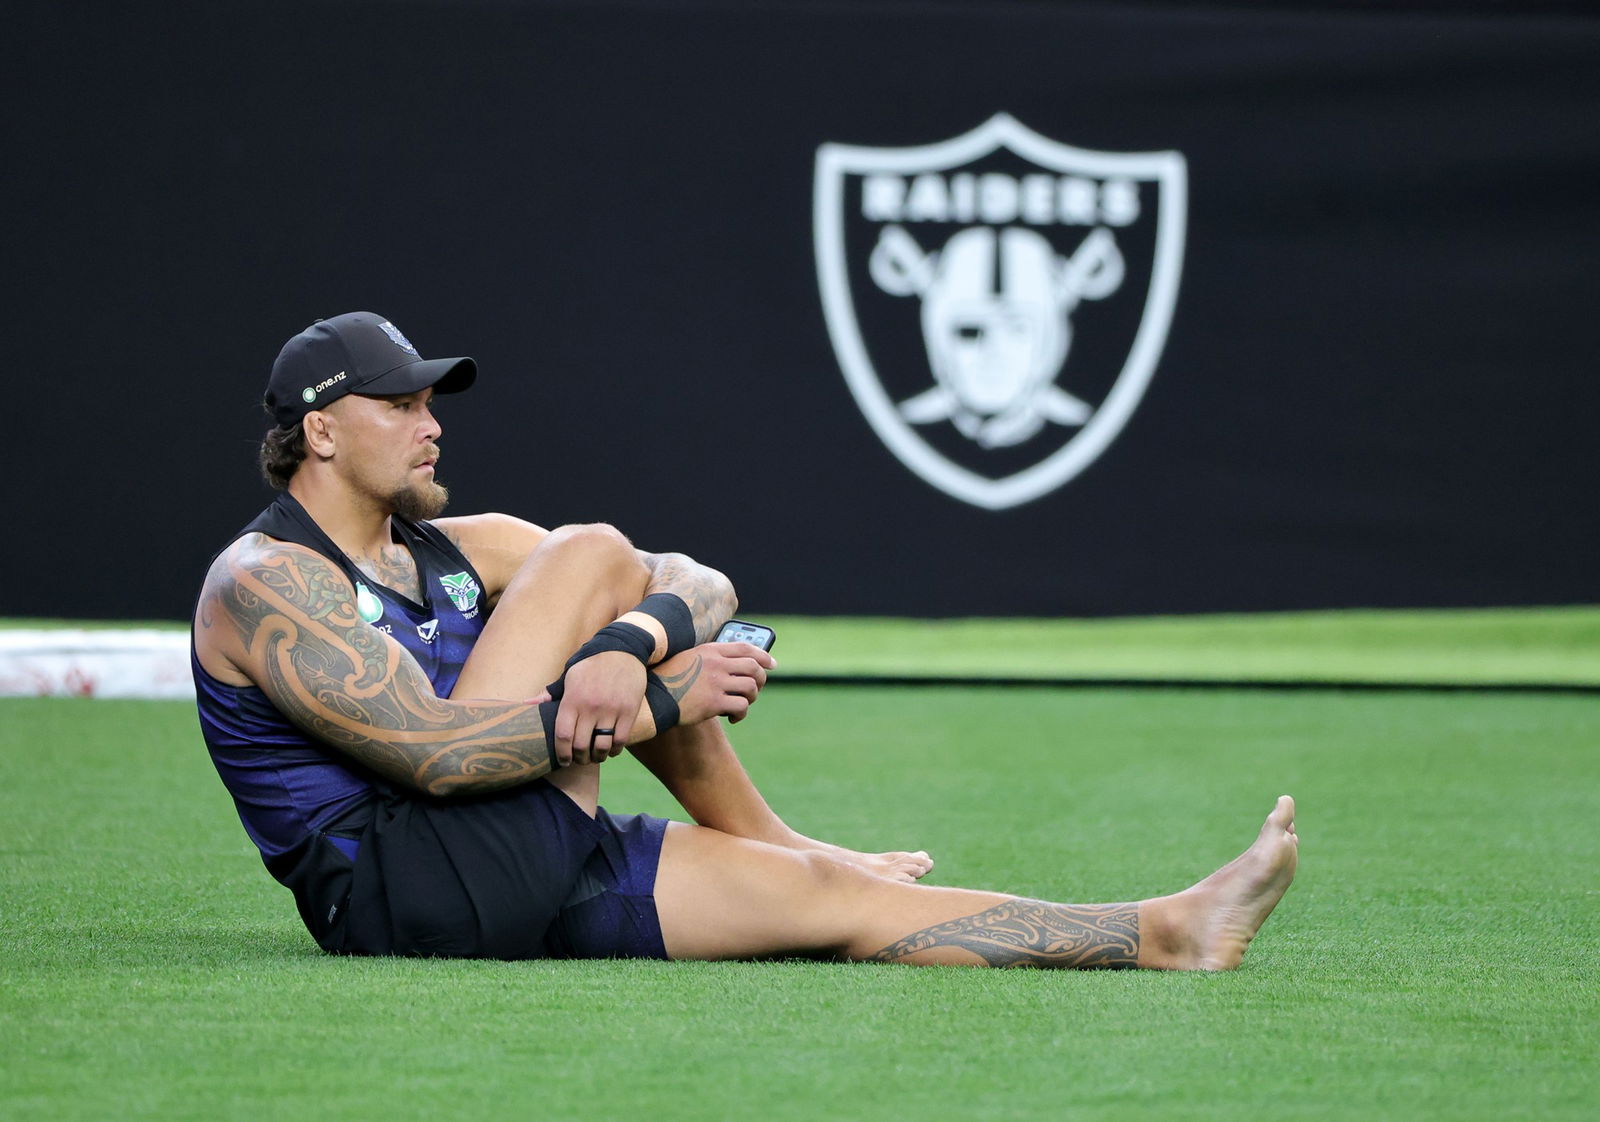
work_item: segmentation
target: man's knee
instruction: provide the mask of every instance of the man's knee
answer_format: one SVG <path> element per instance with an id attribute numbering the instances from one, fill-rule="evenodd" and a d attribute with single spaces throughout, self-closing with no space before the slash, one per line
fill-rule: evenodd
<path id="1" fill-rule="evenodd" d="M 603 523 L 563 525 L 550 532 L 535 551 L 535 556 L 542 554 L 547 559 L 554 555 L 572 559 L 589 568 L 595 573 L 631 583 L 648 581 L 649 571 L 627 537 L 614 527 Z"/>

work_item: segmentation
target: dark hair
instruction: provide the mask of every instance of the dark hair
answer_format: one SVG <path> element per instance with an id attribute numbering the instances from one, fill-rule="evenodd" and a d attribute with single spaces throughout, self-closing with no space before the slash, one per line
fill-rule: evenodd
<path id="1" fill-rule="evenodd" d="M 263 477 L 269 485 L 278 490 L 286 490 L 290 480 L 306 456 L 306 447 L 301 423 L 297 422 L 290 426 L 276 426 L 268 430 L 263 439 L 259 452 L 259 462 Z"/>

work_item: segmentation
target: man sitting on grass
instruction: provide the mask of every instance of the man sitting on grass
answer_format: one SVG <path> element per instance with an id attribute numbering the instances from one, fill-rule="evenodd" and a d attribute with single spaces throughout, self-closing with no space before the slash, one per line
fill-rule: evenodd
<path id="1" fill-rule="evenodd" d="M 1186 891 L 1136 902 L 1068 905 L 916 882 L 932 866 L 925 853 L 862 854 L 797 835 L 772 812 L 743 771 L 717 718 L 743 719 L 774 660 L 750 644 L 709 642 L 736 606 L 724 576 L 677 554 L 643 554 L 610 526 L 570 526 L 550 531 L 502 514 L 438 519 L 448 495 L 434 479 L 441 430 L 429 407 L 435 394 L 464 391 L 477 376 L 472 359 L 424 360 L 392 323 L 366 312 L 316 322 L 285 345 L 269 377 L 265 403 L 275 422 L 262 445 L 262 469 L 282 494 L 211 563 L 195 613 L 193 659 L 202 729 L 214 762 L 270 872 L 293 891 L 308 929 L 328 952 L 521 958 L 616 956 L 711 960 L 792 954 L 923 964 L 1232 969 L 1295 875 L 1294 802 L 1281 797 L 1246 853 Z M 698 825 L 610 814 L 598 805 L 601 763 L 627 747 L 653 772 Z"/>

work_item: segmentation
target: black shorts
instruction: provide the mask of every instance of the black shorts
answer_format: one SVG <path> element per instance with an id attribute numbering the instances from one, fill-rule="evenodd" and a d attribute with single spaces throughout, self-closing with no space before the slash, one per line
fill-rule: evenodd
<path id="1" fill-rule="evenodd" d="M 324 948 L 336 953 L 522 959 L 554 957 L 666 957 L 652 893 L 667 820 L 641 815 L 614 816 L 601 809 L 593 820 L 555 786 L 543 781 L 481 798 L 455 801 L 428 799 L 396 791 L 380 796 L 354 842 L 319 836 L 314 864 L 325 870 L 293 885 L 308 927 Z M 347 895 L 327 874 L 345 869 Z M 311 896 L 302 891 L 306 880 L 321 882 Z"/>

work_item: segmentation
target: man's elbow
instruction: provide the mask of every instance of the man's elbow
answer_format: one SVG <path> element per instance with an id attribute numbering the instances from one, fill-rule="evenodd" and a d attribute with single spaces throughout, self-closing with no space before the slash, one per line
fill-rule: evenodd
<path id="1" fill-rule="evenodd" d="M 697 619 L 698 628 L 702 633 L 699 637 L 702 642 L 713 639 L 724 623 L 736 616 L 739 602 L 736 590 L 730 578 L 717 570 L 703 566 L 706 578 L 703 589 L 704 603 L 703 619 Z"/>
<path id="2" fill-rule="evenodd" d="M 730 578 L 719 571 L 712 570 L 715 576 L 720 598 L 724 607 L 723 618 L 724 622 L 736 614 L 739 603 L 736 590 Z"/>

